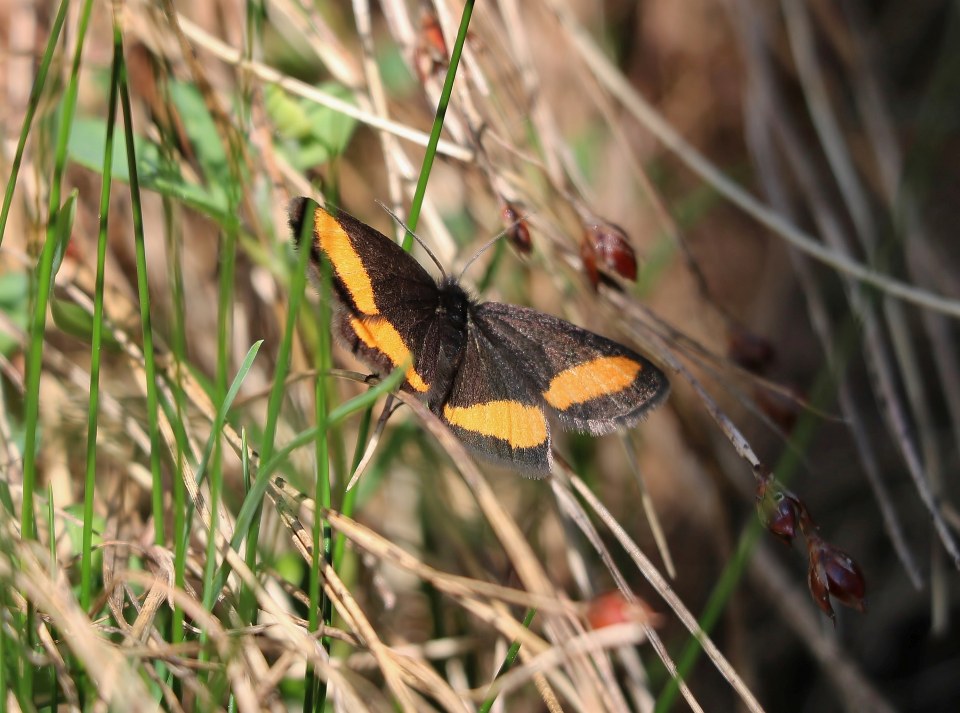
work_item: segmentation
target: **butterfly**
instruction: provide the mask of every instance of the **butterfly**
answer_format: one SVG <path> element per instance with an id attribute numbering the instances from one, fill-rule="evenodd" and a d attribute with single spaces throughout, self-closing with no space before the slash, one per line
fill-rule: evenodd
<path id="1" fill-rule="evenodd" d="M 666 399 L 670 386 L 664 374 L 647 359 L 625 346 L 547 314 L 526 307 L 474 300 L 453 277 L 434 278 L 409 254 L 382 233 L 342 211 L 329 211 L 302 197 L 290 202 L 290 225 L 298 243 L 310 234 L 311 263 L 318 269 L 324 256 L 332 265 L 332 286 L 340 306 L 335 320 L 341 336 L 353 353 L 380 374 L 405 366 L 403 388 L 421 397 L 435 414 L 475 453 L 535 477 L 546 475 L 552 467 L 550 416 L 563 428 L 598 435 L 635 424 Z M 305 220 L 313 221 L 308 234 L 303 228 Z"/>

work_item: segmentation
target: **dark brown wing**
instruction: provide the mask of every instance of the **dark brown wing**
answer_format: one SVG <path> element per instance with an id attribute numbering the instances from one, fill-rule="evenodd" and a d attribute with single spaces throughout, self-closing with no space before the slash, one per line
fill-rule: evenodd
<path id="1" fill-rule="evenodd" d="M 485 303 L 475 307 L 471 314 L 478 331 L 487 335 L 486 343 L 498 353 L 498 361 L 511 363 L 527 384 L 527 390 L 538 395 L 544 406 L 554 413 L 565 428 L 596 434 L 608 433 L 617 427 L 634 425 L 666 398 L 670 385 L 662 372 L 648 360 L 625 346 L 552 316 L 528 308 L 498 303 Z"/>
<path id="2" fill-rule="evenodd" d="M 438 314 L 440 291 L 437 283 L 415 259 L 382 233 L 343 212 L 330 212 L 302 198 L 291 203 L 291 225 L 299 241 L 307 205 L 314 206 L 311 252 L 316 266 L 322 254 L 328 258 L 333 269 L 333 286 L 345 310 L 340 317 L 341 330 L 356 353 L 375 369 L 387 371 L 408 362 L 407 384 L 413 391 L 424 394 L 432 390 L 437 363 L 435 357 L 442 334 L 442 316 Z"/>

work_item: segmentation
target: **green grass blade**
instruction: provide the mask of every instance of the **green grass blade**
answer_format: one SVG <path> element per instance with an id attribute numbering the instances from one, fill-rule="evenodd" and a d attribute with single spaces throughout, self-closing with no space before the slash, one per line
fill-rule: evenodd
<path id="1" fill-rule="evenodd" d="M 409 251 L 413 243 L 412 231 L 416 230 L 425 193 L 440 137 L 446 112 L 450 99 L 463 47 L 465 43 L 475 0 L 467 0 L 462 13 L 458 34 L 451 52 L 450 61 L 425 154 L 407 221 L 408 230 L 404 238 L 403 245 L 404 250 Z"/>
<path id="2" fill-rule="evenodd" d="M 47 234 L 36 273 L 34 306 L 24 399 L 25 436 L 23 474 L 23 496 L 21 516 L 21 527 L 24 538 L 35 538 L 33 499 L 36 477 L 37 428 L 39 416 L 39 385 L 42 367 L 45 322 L 51 287 L 62 252 L 72 226 L 72 210 L 76 196 L 68 200 L 68 206 L 60 206 L 60 187 L 66 154 L 66 147 L 75 107 L 83 42 L 88 24 L 92 2 L 88 0 L 84 8 L 78 28 L 77 43 L 70 80 L 65 94 L 58 132 L 55 166 L 50 188 L 49 215 Z M 46 76 L 50 61 L 66 15 L 68 4 L 65 0 L 61 5 L 37 79 L 34 84 L 17 154 L 12 167 L 0 220 L 0 241 L 3 234 L 25 142 Z"/>
<path id="3" fill-rule="evenodd" d="M 203 454 L 196 470 L 195 476 L 198 484 L 201 483 L 206 474 L 207 466 L 212 456 L 215 445 L 224 426 L 230 409 L 248 372 L 252 367 L 254 361 L 264 341 L 259 340 L 250 347 L 227 392 L 216 413 L 211 429 L 211 433 L 205 446 Z"/>
<path id="4" fill-rule="evenodd" d="M 49 566 L 48 570 L 51 580 L 55 581 L 57 576 L 57 554 L 56 517 L 54 495 L 52 484 L 48 484 L 47 495 L 47 532 L 49 551 Z M 56 667 L 51 665 L 49 669 L 49 681 L 50 709 L 55 712 L 58 708 L 58 680 Z M 55 637 L 56 632 L 51 632 Z"/>
<path id="5" fill-rule="evenodd" d="M 51 62 L 56 50 L 69 7 L 69 0 L 62 0 L 52 26 L 29 97 L 20 136 L 7 183 L 0 215 L 0 246 L 2 244 L 11 205 L 26 144 L 43 91 Z"/>
<path id="6" fill-rule="evenodd" d="M 331 498 L 328 430 L 327 425 L 329 406 L 330 386 L 326 377 L 332 364 L 330 327 L 331 323 L 331 267 L 328 260 L 322 260 L 320 273 L 319 328 L 318 334 L 317 367 L 318 372 L 315 384 L 315 421 L 318 428 L 315 446 L 316 471 L 314 499 L 319 506 L 327 508 L 331 507 Z M 327 626 L 332 625 L 332 611 L 331 602 L 323 593 L 320 582 L 321 557 L 327 563 L 332 563 L 331 527 L 328 521 L 320 517 L 318 508 L 314 519 L 311 569 L 309 575 L 309 595 L 310 607 L 308 617 L 310 631 L 316 631 L 321 620 Z M 304 679 L 304 711 L 322 711 L 326 701 L 326 684 L 314 675 L 312 668 L 308 667 Z M 330 637 L 323 637 L 322 644 L 329 655 Z"/>
<path id="7" fill-rule="evenodd" d="M 187 417 L 187 401 L 183 386 L 183 371 L 186 367 L 187 349 L 185 303 L 182 267 L 182 244 L 172 222 L 171 200 L 164 198 L 164 230 L 169 257 L 169 281 L 171 286 L 172 322 L 171 347 L 174 359 L 173 408 L 175 422 L 178 426 L 177 431 L 173 486 L 174 586 L 180 589 L 185 587 L 187 514 L 189 509 L 184 477 L 188 448 L 180 434 L 185 430 L 182 425 Z M 171 620 L 171 641 L 175 644 L 184 641 L 184 612 L 180 604 L 175 604 Z M 175 678 L 174 685 L 179 685 L 179 680 Z"/>
<path id="8" fill-rule="evenodd" d="M 372 421 L 372 404 L 365 410 L 362 416 L 358 431 L 353 461 L 352 462 L 351 473 L 357 468 L 363 457 Z M 353 517 L 355 506 L 361 490 L 359 486 L 346 492 L 341 507 L 342 512 L 349 517 Z M 339 572 L 341 568 L 346 551 L 346 538 L 343 534 L 339 534 L 335 543 L 333 563 L 335 569 Z"/>
<path id="9" fill-rule="evenodd" d="M 21 525 L 22 536 L 27 539 L 36 539 L 33 497 L 36 481 L 37 429 L 39 421 L 39 388 L 41 375 L 47 308 L 55 275 L 54 270 L 57 254 L 71 230 L 76 196 L 75 191 L 63 207 L 54 213 L 36 270 L 35 291 L 24 397 L 24 413 L 25 431 Z"/>
<path id="10" fill-rule="evenodd" d="M 495 680 L 504 675 L 513 665 L 518 657 L 521 644 L 518 640 L 514 640 L 511 644 L 505 657 L 494 679 Z M 481 705 L 478 709 L 478 713 L 489 713 L 489 712 L 496 700 L 496 695 L 488 695 Z M 528 608 L 525 614 L 522 624 L 524 628 L 529 629 L 537 612 L 536 608 Z"/>
<path id="11" fill-rule="evenodd" d="M 288 311 L 284 333 L 277 356 L 277 364 L 267 406 L 267 415 L 260 452 L 261 462 L 269 460 L 273 452 L 278 422 L 284 394 L 297 318 L 306 282 L 306 273 L 310 250 L 302 250 L 297 253 L 296 266 L 290 284 Z M 246 563 L 255 573 L 259 534 L 259 516 L 251 519 L 247 533 Z M 252 621 L 255 603 L 252 591 L 247 587 L 242 588 L 240 602 L 240 615 L 243 620 L 248 622 Z M 303 230 L 308 232 L 313 221 L 304 219 Z M 312 210 L 313 206 L 308 204 L 304 210 Z"/>
<path id="12" fill-rule="evenodd" d="M 137 285 L 140 311 L 146 384 L 148 433 L 151 447 L 150 459 L 152 480 L 152 505 L 154 522 L 155 540 L 159 545 L 165 543 L 165 534 L 163 496 L 164 492 L 160 467 L 160 436 L 158 418 L 158 399 L 151 309 L 146 258 L 143 217 L 139 179 L 137 168 L 133 119 L 125 60 L 121 65 L 119 87 L 124 123 L 124 133 L 129 175 L 129 183 L 134 232 Z M 123 53 L 123 39 L 120 26 L 114 25 L 114 45 Z"/>
<path id="13" fill-rule="evenodd" d="M 238 550 L 243 539 L 243 534 L 252 521 L 266 490 L 270 476 L 282 465 L 292 452 L 309 444 L 316 439 L 320 427 L 314 426 L 298 434 L 286 444 L 275 451 L 268 461 L 262 460 L 256 476 L 251 485 L 237 518 L 234 539 L 231 544 Z M 329 412 L 326 426 L 330 428 L 353 414 L 364 410 L 379 398 L 399 387 L 405 376 L 405 368 L 401 367 L 395 370 L 378 384 Z M 221 586 L 226 573 L 222 571 L 217 586 Z"/>
<path id="14" fill-rule="evenodd" d="M 211 431 L 195 474 L 198 484 L 202 482 L 207 466 L 225 423 L 230 409 L 264 341 L 259 339 L 248 351 L 224 399 L 218 409 L 211 427 Z M 207 552 L 207 562 L 204 573 L 204 589 L 203 605 L 212 611 L 216 594 L 222 589 L 222 580 L 216 568 L 215 529 L 217 522 L 217 505 L 219 501 L 219 491 L 216 495 L 216 503 L 213 491 L 215 487 L 220 488 L 211 478 L 211 528 L 208 540 L 208 550 L 213 545 L 215 550 Z M 242 532 L 239 523 L 234 534 Z M 182 545 L 184 550 L 188 547 L 185 541 Z M 184 532 L 184 538 L 189 533 Z M 234 544 L 236 550 L 238 545 Z"/>
<path id="15" fill-rule="evenodd" d="M 108 113 L 99 214 L 100 218 L 97 249 L 97 260 L 95 284 L 88 411 L 81 562 L 81 577 L 80 600 L 82 609 L 88 612 L 92 598 L 92 539 L 96 474 L 101 354 L 104 326 L 104 295 L 108 221 L 110 205 L 112 153 L 122 56 L 122 49 L 115 45 L 112 69 Z"/>
<path id="16" fill-rule="evenodd" d="M 50 284 L 55 274 L 53 268 L 57 244 L 54 238 L 54 232 L 61 216 L 60 195 L 61 181 L 67 154 L 67 146 L 75 108 L 83 46 L 93 1 L 88 0 L 84 5 L 77 31 L 77 41 L 70 78 L 64 97 L 57 138 L 54 172 L 51 180 L 48 212 L 49 216 L 46 240 L 43 247 L 37 272 L 36 293 L 31 334 L 31 346 L 28 361 L 27 382 L 24 395 L 26 432 L 25 436 L 23 474 L 23 497 L 21 519 L 22 535 L 26 538 L 35 538 L 33 504 L 33 493 L 36 477 L 36 449 L 37 423 L 39 415 L 39 384 L 42 365 L 43 338 Z M 0 226 L 0 237 L 6 220 L 4 212 Z M 66 0 L 60 8 L 65 13 Z M 8 186 L 8 192 L 12 192 L 12 187 Z"/>

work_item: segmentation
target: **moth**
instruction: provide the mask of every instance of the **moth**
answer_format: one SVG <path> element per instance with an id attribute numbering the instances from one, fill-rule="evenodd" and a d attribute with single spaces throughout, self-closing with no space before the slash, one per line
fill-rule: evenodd
<path id="1" fill-rule="evenodd" d="M 290 225 L 299 243 L 304 220 L 311 220 L 311 260 L 317 268 L 325 255 L 332 267 L 332 286 L 340 305 L 336 321 L 340 334 L 355 355 L 382 375 L 405 365 L 403 388 L 420 396 L 430 408 L 473 452 L 538 478 L 552 469 L 550 417 L 563 428 L 598 435 L 635 424 L 666 399 L 670 386 L 664 374 L 647 359 L 626 346 L 534 309 L 509 304 L 475 301 L 453 277 L 433 278 L 415 259 L 385 235 L 344 212 L 327 210 L 304 198 L 296 198 L 290 205 Z"/>

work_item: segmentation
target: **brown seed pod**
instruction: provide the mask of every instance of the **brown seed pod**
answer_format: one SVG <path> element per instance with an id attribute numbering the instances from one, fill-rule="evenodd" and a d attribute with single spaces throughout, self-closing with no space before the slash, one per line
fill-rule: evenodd
<path id="1" fill-rule="evenodd" d="M 502 205 L 501 214 L 505 230 L 506 237 L 516 250 L 525 255 L 529 254 L 532 249 L 532 242 L 527 224 L 516 209 L 515 205 L 505 200 Z"/>
<path id="2" fill-rule="evenodd" d="M 586 226 L 580 248 L 581 259 L 589 281 L 596 290 L 602 278 L 607 284 L 616 285 L 615 280 L 609 278 L 614 275 L 626 280 L 635 281 L 637 276 L 637 262 L 636 255 L 625 232 L 619 227 L 611 223 L 594 223 Z"/>

